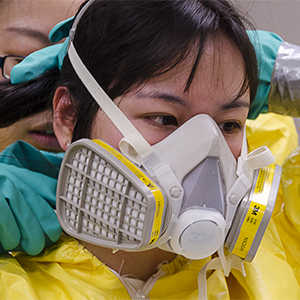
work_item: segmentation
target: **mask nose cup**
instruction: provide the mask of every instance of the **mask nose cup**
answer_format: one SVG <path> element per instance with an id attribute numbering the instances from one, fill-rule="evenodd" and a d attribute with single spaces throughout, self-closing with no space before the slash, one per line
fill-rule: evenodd
<path id="1" fill-rule="evenodd" d="M 218 250 L 224 241 L 225 235 L 225 221 L 222 215 L 217 211 L 206 209 L 192 209 L 184 212 L 179 218 L 173 232 L 172 237 L 170 242 L 174 252 L 181 254 L 191 259 L 200 259 L 208 257 Z"/>

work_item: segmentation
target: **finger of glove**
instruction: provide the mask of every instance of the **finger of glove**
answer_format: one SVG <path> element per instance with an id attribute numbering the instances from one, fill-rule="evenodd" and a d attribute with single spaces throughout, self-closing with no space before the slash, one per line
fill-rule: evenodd
<path id="1" fill-rule="evenodd" d="M 1 172 L 5 174 L 14 182 L 19 191 L 27 202 L 44 233 L 48 236 L 50 240 L 55 242 L 59 237 L 61 233 L 61 228 L 57 218 L 56 214 L 45 198 L 38 193 L 44 194 L 43 193 L 47 194 L 48 199 L 51 198 L 50 200 L 55 203 L 56 189 L 57 180 L 43 175 L 43 174 L 31 172 L 25 169 L 21 169 L 14 166 L 1 165 Z"/>
<path id="2" fill-rule="evenodd" d="M 31 255 L 34 255 L 38 253 L 44 248 L 45 242 L 44 233 L 42 228 L 39 223 L 39 222 L 30 206 L 18 188 L 18 185 L 15 185 L 7 176 L 0 175 L 0 189 L 5 197 L 8 201 L 9 205 L 17 223 L 21 234 L 21 244 L 25 252 Z"/>
<path id="3" fill-rule="evenodd" d="M 55 208 L 56 200 L 56 194 L 57 178 L 53 178 L 37 172 L 31 171 L 25 168 L 20 168 L 12 165 L 0 164 L 0 174 L 4 175 L 11 179 L 22 193 L 29 203 L 33 203 L 33 199 L 31 193 L 35 195 L 43 202 L 47 201 L 51 205 Z"/>
<path id="4" fill-rule="evenodd" d="M 52 153 L 38 150 L 29 144 L 22 141 L 18 141 L 5 149 L 0 155 L 0 169 L 2 174 L 10 177 L 12 173 L 21 178 L 24 183 L 34 190 L 49 203 L 54 207 L 56 203 L 56 186 L 60 165 L 64 155 L 64 153 Z M 7 168 L 7 163 L 10 166 Z"/>
<path id="5" fill-rule="evenodd" d="M 24 251 L 24 249 L 22 247 L 21 243 L 20 243 L 15 247 L 8 250 L 3 247 L 1 243 L 1 240 L 0 243 L 0 254 L 5 253 L 9 252 L 7 251 L 13 252 L 17 252 Z M 49 236 L 45 236 L 45 244 L 44 248 L 48 248 L 54 244 L 56 242 L 51 241 L 48 237 Z"/>
<path id="6" fill-rule="evenodd" d="M 8 250 L 4 248 L 1 244 L 1 241 L 0 244 L 0 254 L 10 252 L 17 252 L 24 251 L 24 250 L 22 247 L 20 242 L 16 247 L 11 248 Z"/>
<path id="7" fill-rule="evenodd" d="M 19 245 L 21 237 L 20 231 L 14 216 L 10 208 L 8 203 L 1 192 L 0 193 L 0 241 L 4 249 L 8 251 L 11 250 Z"/>
<path id="8" fill-rule="evenodd" d="M 51 30 L 49 34 L 49 40 L 54 43 L 56 43 L 60 41 L 62 39 L 68 37 L 70 29 L 71 29 L 74 18 L 74 16 L 60 22 L 54 26 Z"/>
<path id="9" fill-rule="evenodd" d="M 5 253 L 7 253 L 9 251 L 13 252 L 17 252 L 24 251 L 21 245 L 21 243 L 19 243 L 16 247 L 12 248 L 11 248 L 8 250 L 3 247 L 1 243 L 1 240 L 0 242 L 0 254 Z M 52 241 L 47 237 L 49 236 L 45 236 L 45 247 L 43 248 L 48 248 L 53 245 L 56 241 Z"/>
<path id="10" fill-rule="evenodd" d="M 58 67 L 58 59 L 57 61 L 58 54 L 61 49 L 61 44 L 55 44 L 32 53 L 28 56 L 21 62 L 13 67 L 11 71 L 11 84 L 15 84 L 28 81 L 32 79 L 36 78 L 44 73 L 48 70 Z"/>
<path id="11" fill-rule="evenodd" d="M 10 145 L 4 150 L 0 154 L 0 163 L 2 163 L 16 166 L 21 168 L 25 168 L 38 173 L 42 173 L 46 175 L 54 178 L 58 178 L 59 169 L 64 153 L 52 153 L 44 151 L 40 151 L 31 145 L 23 141 L 19 141 Z"/>
<path id="12" fill-rule="evenodd" d="M 60 225 L 56 214 L 54 210 L 44 198 L 39 196 L 38 194 L 28 190 L 28 189 L 23 190 L 21 186 L 22 195 L 23 193 L 24 198 L 29 199 L 28 202 L 38 221 L 40 226 L 44 232 L 49 238 L 51 241 L 55 242 L 59 239 L 62 230 Z"/>

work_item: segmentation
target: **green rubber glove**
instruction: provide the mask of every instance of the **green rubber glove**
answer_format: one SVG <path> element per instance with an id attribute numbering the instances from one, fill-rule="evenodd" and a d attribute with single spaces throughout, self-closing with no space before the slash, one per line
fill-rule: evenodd
<path id="1" fill-rule="evenodd" d="M 68 39 L 66 39 L 64 43 L 56 44 L 39 50 L 32 53 L 28 56 L 20 63 L 16 65 L 12 68 L 10 78 L 12 84 L 17 84 L 23 82 L 28 81 L 37 77 L 44 73 L 48 70 L 53 69 L 57 67 L 61 68 L 63 60 L 67 52 Z"/>
<path id="2" fill-rule="evenodd" d="M 258 62 L 259 78 L 259 84 L 255 99 L 251 105 L 250 110 L 248 116 L 249 119 L 255 119 L 260 113 L 264 113 L 268 112 L 268 97 L 270 89 L 270 84 L 274 66 L 276 57 L 280 46 L 282 42 L 281 37 L 276 34 L 271 32 L 258 30 L 259 31 L 248 31 L 248 34 L 251 41 L 255 48 L 256 53 Z"/>
<path id="3" fill-rule="evenodd" d="M 11 84 L 17 84 L 23 82 L 28 81 L 37 77 L 43 74 L 48 70 L 53 69 L 58 67 L 60 70 L 63 63 L 64 58 L 67 53 L 67 48 L 69 39 L 68 36 L 74 17 L 72 17 L 59 23 L 53 27 L 49 34 L 49 38 L 51 42 L 59 42 L 61 39 L 66 38 L 64 42 L 50 46 L 34 52 L 27 56 L 23 61 L 12 68 L 10 78 L 11 76 Z"/>
<path id="4" fill-rule="evenodd" d="M 31 255 L 35 255 L 58 240 L 61 233 L 61 228 L 54 210 L 56 199 L 56 191 L 57 179 L 61 162 L 64 154 L 62 153 L 48 153 L 44 151 L 40 151 L 25 142 L 20 141 L 11 145 L 0 153 L 0 253 L 11 251 L 24 251 Z"/>

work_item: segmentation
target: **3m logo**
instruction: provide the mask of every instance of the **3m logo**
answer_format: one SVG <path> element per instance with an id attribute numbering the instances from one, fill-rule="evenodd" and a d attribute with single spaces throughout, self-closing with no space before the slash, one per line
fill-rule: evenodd
<path id="1" fill-rule="evenodd" d="M 198 245 L 205 244 L 203 245 L 211 244 L 213 242 L 214 238 L 213 239 L 213 234 L 209 234 L 194 232 L 193 234 L 192 232 L 191 238 L 189 240 L 190 243 L 195 244 L 200 244 Z"/>
<path id="2" fill-rule="evenodd" d="M 252 211 L 252 215 L 258 216 L 257 215 L 260 209 L 260 206 L 256 205 L 255 204 Z"/>

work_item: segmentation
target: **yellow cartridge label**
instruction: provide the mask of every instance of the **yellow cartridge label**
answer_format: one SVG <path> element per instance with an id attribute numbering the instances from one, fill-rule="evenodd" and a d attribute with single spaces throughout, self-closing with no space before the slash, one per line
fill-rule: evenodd
<path id="1" fill-rule="evenodd" d="M 256 235 L 259 227 L 264 216 L 268 201 L 270 195 L 271 187 L 275 171 L 275 165 L 270 165 L 261 169 L 260 169 L 252 198 L 249 207 L 242 225 L 240 231 L 237 241 L 232 252 L 242 258 L 246 258 L 249 251 Z"/>
<path id="2" fill-rule="evenodd" d="M 161 225 L 163 220 L 162 220 L 164 208 L 164 198 L 162 193 L 156 185 L 137 167 L 119 152 L 107 144 L 99 140 L 93 140 L 93 141 L 109 152 L 119 160 L 146 185 L 153 195 L 155 200 L 155 211 L 153 223 L 151 233 L 150 239 L 148 244 L 154 243 L 158 238 L 160 234 Z"/>

